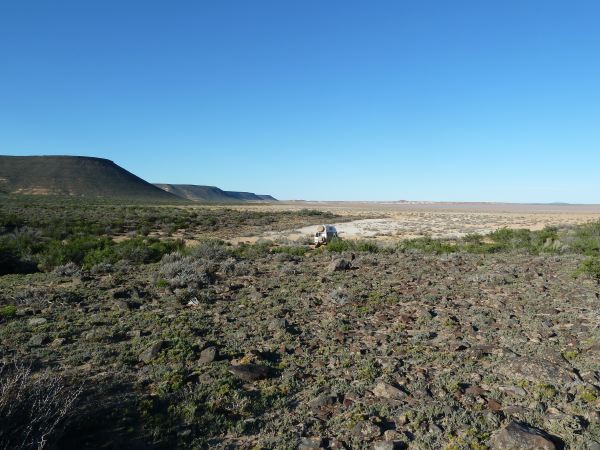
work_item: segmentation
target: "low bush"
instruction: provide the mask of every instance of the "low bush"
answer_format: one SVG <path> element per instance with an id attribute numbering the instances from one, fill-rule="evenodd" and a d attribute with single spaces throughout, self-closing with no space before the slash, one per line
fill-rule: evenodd
<path id="1" fill-rule="evenodd" d="M 325 247 L 326 250 L 332 252 L 338 252 L 351 251 L 360 252 L 377 253 L 381 251 L 381 247 L 379 247 L 376 243 L 363 240 L 343 240 L 339 238 L 333 238 Z"/>
<path id="2" fill-rule="evenodd" d="M 0 308 L 0 322 L 11 319 L 15 317 L 16 317 L 17 312 L 17 308 L 13 305 L 6 305 L 1 307 Z"/>
<path id="3" fill-rule="evenodd" d="M 309 249 L 308 247 L 300 246 L 279 246 L 271 248 L 271 253 L 282 254 L 287 254 L 293 256 L 303 257 Z"/>
<path id="4" fill-rule="evenodd" d="M 160 263 L 160 267 L 157 273 L 157 284 L 162 284 L 166 283 L 172 290 L 179 289 L 186 289 L 191 292 L 205 287 L 214 282 L 215 278 L 215 273 L 214 268 L 192 256 L 185 256 L 180 253 L 171 253 L 163 257 Z"/>
<path id="5" fill-rule="evenodd" d="M 439 254 L 456 252 L 457 248 L 456 246 L 438 239 L 434 239 L 430 237 L 424 237 L 422 238 L 410 239 L 401 242 L 398 247 L 399 251 L 415 250 L 427 253 Z"/>
<path id="6" fill-rule="evenodd" d="M 575 276 L 586 275 L 591 277 L 595 280 L 600 284 L 600 258 L 593 257 L 585 260 L 581 263 L 575 273 Z"/>
<path id="7" fill-rule="evenodd" d="M 58 436 L 61 425 L 73 414 L 75 404 L 83 388 L 69 386 L 63 378 L 52 374 L 47 370 L 41 373 L 34 373 L 30 365 L 19 363 L 8 364 L 0 362 L 0 449 L 42 449 L 53 444 Z"/>

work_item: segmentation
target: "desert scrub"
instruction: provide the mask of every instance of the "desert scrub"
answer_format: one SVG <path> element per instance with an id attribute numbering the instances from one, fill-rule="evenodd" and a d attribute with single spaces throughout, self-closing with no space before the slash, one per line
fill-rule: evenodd
<path id="1" fill-rule="evenodd" d="M 0 308 L 0 322 L 9 320 L 17 316 L 17 308 L 13 305 L 6 305 L 1 307 Z"/>
<path id="2" fill-rule="evenodd" d="M 300 246 L 279 246 L 271 248 L 271 252 L 277 254 L 285 254 L 293 256 L 302 257 L 306 254 L 309 249 L 308 247 Z"/>
<path id="3" fill-rule="evenodd" d="M 216 280 L 215 268 L 208 265 L 206 263 L 191 256 L 185 256 L 180 253 L 171 253 L 162 258 L 156 277 L 156 282 L 160 285 L 167 284 L 171 290 L 180 289 L 188 289 L 189 291 L 198 290 L 211 284 Z"/>
<path id="4" fill-rule="evenodd" d="M 200 242 L 196 245 L 189 248 L 187 253 L 191 256 L 208 261 L 212 261 L 216 262 L 223 261 L 231 257 L 233 253 L 224 241 L 213 239 L 208 239 Z"/>
<path id="5" fill-rule="evenodd" d="M 591 387 L 579 386 L 577 393 L 577 397 L 585 403 L 589 404 L 593 404 L 598 400 L 599 396 L 597 391 Z"/>
<path id="6" fill-rule="evenodd" d="M 457 250 L 456 246 L 438 239 L 434 239 L 430 237 L 425 237 L 421 238 L 411 239 L 403 241 L 398 245 L 398 250 L 405 252 L 409 250 L 415 250 L 427 253 L 439 254 L 456 252 Z"/>
<path id="7" fill-rule="evenodd" d="M 61 427 L 73 414 L 75 404 L 82 391 L 82 387 L 71 387 L 64 378 L 54 375 L 48 370 L 34 375 L 31 365 L 16 362 L 12 364 L 0 363 L 0 421 L 2 425 L 0 429 L 0 448 L 7 449 L 26 449 L 31 448 L 42 449 L 56 440 L 60 433 Z"/>
<path id="8" fill-rule="evenodd" d="M 574 276 L 577 277 L 583 275 L 588 276 L 595 280 L 600 284 L 600 258 L 594 257 L 586 259 L 582 262 L 574 273 Z"/>
<path id="9" fill-rule="evenodd" d="M 326 250 L 332 252 L 338 252 L 338 253 L 346 251 L 364 252 L 371 253 L 378 253 L 381 249 L 378 245 L 372 242 L 362 240 L 358 241 L 350 240 L 343 240 L 339 238 L 333 238 L 325 247 Z"/>

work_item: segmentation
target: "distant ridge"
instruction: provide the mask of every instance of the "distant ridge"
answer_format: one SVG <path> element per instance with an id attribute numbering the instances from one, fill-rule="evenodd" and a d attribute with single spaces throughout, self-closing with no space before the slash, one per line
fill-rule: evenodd
<path id="1" fill-rule="evenodd" d="M 168 192 L 183 198 L 194 201 L 203 202 L 229 203 L 236 202 L 246 202 L 250 201 L 271 202 L 278 201 L 270 195 L 259 195 L 248 192 L 225 191 L 217 187 L 211 186 L 180 184 L 163 184 L 157 183 L 156 186 Z"/>
<path id="2" fill-rule="evenodd" d="M 182 199 L 162 190 L 131 173 L 109 160 L 101 158 L 76 156 L 8 156 L 0 155 L 0 192 L 11 194 L 52 195 L 91 197 L 98 197 L 158 201 L 182 201 Z"/>

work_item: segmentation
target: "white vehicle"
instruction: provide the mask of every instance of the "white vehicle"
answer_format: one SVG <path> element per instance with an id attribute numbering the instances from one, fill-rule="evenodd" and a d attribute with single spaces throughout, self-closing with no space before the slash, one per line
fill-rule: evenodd
<path id="1" fill-rule="evenodd" d="M 327 244 L 329 242 L 334 238 L 338 237 L 337 231 L 335 227 L 330 225 L 321 225 L 317 227 L 317 230 L 314 236 L 314 242 L 317 247 L 321 245 Z"/>

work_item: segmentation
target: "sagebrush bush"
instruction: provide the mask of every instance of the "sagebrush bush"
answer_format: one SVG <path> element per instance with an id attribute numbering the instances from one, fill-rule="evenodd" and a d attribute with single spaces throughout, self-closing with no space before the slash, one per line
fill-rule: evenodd
<path id="1" fill-rule="evenodd" d="M 212 261 L 216 262 L 223 261 L 230 257 L 232 253 L 227 246 L 226 243 L 220 240 L 211 239 L 209 240 L 205 240 L 194 246 L 189 249 L 189 254 L 194 257 L 208 261 Z"/>
<path id="2" fill-rule="evenodd" d="M 215 268 L 204 262 L 192 256 L 185 256 L 179 253 L 171 253 L 163 257 L 160 263 L 160 267 L 157 273 L 157 279 L 166 282 L 171 289 L 187 289 L 190 291 L 200 289 L 213 283 L 216 277 Z"/>
<path id="3" fill-rule="evenodd" d="M 82 386 L 76 387 L 69 386 L 64 378 L 54 375 L 48 370 L 38 373 L 34 373 L 30 365 L 17 362 L 12 364 L 0 363 L 0 449 L 5 450 L 12 449 L 42 449 L 53 442 L 58 436 L 61 424 L 73 413 L 75 404 L 82 390 Z"/>

